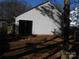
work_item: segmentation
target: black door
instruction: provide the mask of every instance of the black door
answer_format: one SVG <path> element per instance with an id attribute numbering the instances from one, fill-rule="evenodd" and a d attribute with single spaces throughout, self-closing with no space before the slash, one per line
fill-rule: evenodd
<path id="1" fill-rule="evenodd" d="M 32 35 L 32 21 L 22 20 L 20 20 L 19 23 L 19 35 L 24 36 L 28 35 Z"/>

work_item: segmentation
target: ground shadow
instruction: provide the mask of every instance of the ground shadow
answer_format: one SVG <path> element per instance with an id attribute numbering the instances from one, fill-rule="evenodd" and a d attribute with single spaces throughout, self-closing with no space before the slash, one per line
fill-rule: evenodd
<path id="1" fill-rule="evenodd" d="M 1 59 L 1 57 L 7 50 L 8 52 L 9 46 L 8 39 L 5 37 L 7 36 L 1 33 L 0 34 L 0 59 Z"/>

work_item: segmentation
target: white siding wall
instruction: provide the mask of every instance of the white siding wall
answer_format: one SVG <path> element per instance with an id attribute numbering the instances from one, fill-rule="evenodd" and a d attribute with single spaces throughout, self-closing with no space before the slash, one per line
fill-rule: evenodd
<path id="1" fill-rule="evenodd" d="M 46 35 L 52 35 L 54 34 L 50 31 L 54 31 L 54 29 L 57 29 L 59 32 L 58 26 L 59 28 L 59 25 L 55 23 L 52 19 L 47 16 L 43 16 L 40 11 L 36 10 L 37 9 L 33 9 L 17 17 L 16 18 L 16 25 L 18 25 L 20 23 L 17 21 L 22 20 L 32 20 L 33 22 L 33 26 L 32 33 L 35 34 L 41 35 L 39 34 L 44 35 L 48 34 Z"/>

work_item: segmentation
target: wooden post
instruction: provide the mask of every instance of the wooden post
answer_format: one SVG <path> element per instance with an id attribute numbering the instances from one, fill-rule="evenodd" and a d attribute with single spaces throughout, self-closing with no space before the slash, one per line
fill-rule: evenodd
<path id="1" fill-rule="evenodd" d="M 64 12 L 62 13 L 63 17 L 63 30 L 64 42 L 64 49 L 67 50 L 68 50 L 68 46 L 69 36 L 69 30 L 70 26 L 69 28 L 70 24 L 69 16 L 70 12 L 70 1 L 68 0 L 64 0 Z"/>
<path id="2" fill-rule="evenodd" d="M 69 30 L 70 26 L 69 28 L 70 24 L 69 16 L 70 14 L 70 0 L 64 0 L 64 12 L 62 14 L 63 18 L 62 22 L 62 26 L 63 30 L 62 29 L 63 33 L 64 41 L 62 54 L 61 59 L 65 59 L 63 58 L 68 59 L 69 59 L 69 54 L 65 54 L 67 53 L 69 49 L 68 50 L 69 46 L 69 42 L 68 44 L 69 40 Z"/>

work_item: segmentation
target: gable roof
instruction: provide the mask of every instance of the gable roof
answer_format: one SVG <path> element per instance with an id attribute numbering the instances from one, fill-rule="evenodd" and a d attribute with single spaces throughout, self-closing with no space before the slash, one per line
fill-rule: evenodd
<path id="1" fill-rule="evenodd" d="M 49 3 L 49 0 L 36 6 L 27 10 L 25 13 L 31 10 L 38 7 L 43 5 Z M 25 14 L 23 13 L 17 16 L 17 17 L 23 14 Z"/>
<path id="2" fill-rule="evenodd" d="M 50 16 L 54 13 L 52 13 L 55 8 L 56 12 L 60 13 L 58 14 L 61 15 L 61 13 L 57 10 L 55 6 L 48 1 L 43 4 L 41 4 L 35 7 L 30 9 L 26 12 L 22 14 L 21 15 L 25 14 L 26 13 L 30 13 L 28 12 L 34 9 L 37 9 L 35 10 L 40 11 L 43 16 L 47 14 L 47 16 Z M 18 16 L 17 15 L 17 17 L 18 17 Z M 20 15 L 19 15 L 19 16 L 20 16 Z"/>

